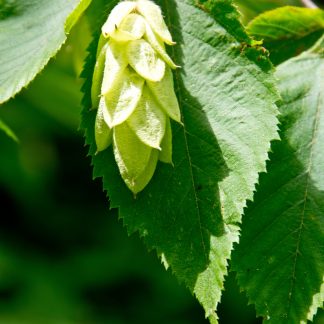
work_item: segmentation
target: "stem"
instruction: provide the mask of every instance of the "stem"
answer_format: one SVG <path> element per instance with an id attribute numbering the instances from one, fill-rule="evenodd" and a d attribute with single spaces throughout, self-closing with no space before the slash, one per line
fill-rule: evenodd
<path id="1" fill-rule="evenodd" d="M 311 0 L 301 0 L 301 1 L 304 5 L 305 7 L 310 8 L 318 8 L 318 6 Z"/>

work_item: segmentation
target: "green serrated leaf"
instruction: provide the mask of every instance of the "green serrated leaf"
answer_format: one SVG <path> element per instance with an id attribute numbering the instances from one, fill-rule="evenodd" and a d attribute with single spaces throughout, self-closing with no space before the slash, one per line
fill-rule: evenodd
<path id="1" fill-rule="evenodd" d="M 172 57 L 182 68 L 175 71 L 174 80 L 184 125 L 172 124 L 174 165 L 159 163 L 151 182 L 135 199 L 122 180 L 110 149 L 93 157 L 94 176 L 103 177 L 103 184 L 108 193 L 112 208 L 119 208 L 119 214 L 130 233 L 138 231 L 149 248 L 157 250 L 158 255 L 163 255 L 165 264 L 169 264 L 175 274 L 195 295 L 204 308 L 207 316 L 215 322 L 217 318 L 215 314 L 216 306 L 220 299 L 224 278 L 233 243 L 238 240 L 241 215 L 247 199 L 252 199 L 254 187 L 258 179 L 258 173 L 264 171 L 271 139 L 277 138 L 277 109 L 275 103 L 278 99 L 268 61 L 263 61 L 258 64 L 241 52 L 240 43 L 244 31 L 237 20 L 237 12 L 229 1 L 213 1 L 218 10 L 210 14 L 197 7 L 194 0 L 156 1 L 161 7 L 177 45 L 172 47 Z M 88 110 L 91 106 L 89 99 L 90 82 L 86 80 L 83 119 L 83 126 L 86 130 L 86 141 L 90 146 L 90 154 L 95 154 L 94 129 L 95 112 Z M 95 47 L 91 52 L 84 74 L 90 77 L 95 61 Z M 250 54 L 257 56 L 257 50 L 250 48 Z M 234 27 L 227 30 L 224 26 L 230 25 L 231 20 Z M 222 9 L 228 10 L 225 19 Z"/>
<path id="2" fill-rule="evenodd" d="M 80 15 L 82 10 L 85 10 L 91 0 L 75 0 L 67 1 L 63 0 L 51 1 L 41 0 L 37 1 L 31 0 L 23 0 L 11 1 L 5 0 L 0 9 L 0 103 L 5 102 L 17 93 L 25 86 L 29 84 L 39 72 L 48 62 L 51 57 L 55 55 L 65 41 L 67 33 Z"/>
<path id="3" fill-rule="evenodd" d="M 278 64 L 290 58 L 299 54 L 314 45 L 324 32 L 324 11 L 320 9 L 299 8 L 297 7 L 288 6 L 266 12 L 256 17 L 248 26 L 249 33 L 258 39 L 263 39 L 263 44 L 270 52 L 270 59 L 274 64 Z"/>
<path id="4" fill-rule="evenodd" d="M 213 17 L 217 17 L 218 23 L 225 28 L 227 32 L 234 36 L 239 42 L 245 42 L 250 45 L 251 39 L 247 34 L 240 21 L 241 16 L 238 10 L 237 11 L 233 1 L 231 0 L 195 0 L 195 4 L 205 11 L 209 12 Z"/>
<path id="5" fill-rule="evenodd" d="M 241 240 L 234 253 L 233 265 L 241 288 L 247 291 L 250 301 L 256 304 L 257 313 L 265 318 L 270 323 L 280 324 L 305 322 L 315 314 L 317 308 L 322 306 L 324 297 L 323 292 L 323 279 L 324 261 L 323 257 L 324 243 L 324 146 L 324 102 L 323 97 L 324 77 L 324 38 L 312 50 L 286 62 L 279 66 L 276 74 L 283 100 L 280 111 L 282 142 L 274 143 L 267 174 L 263 174 L 253 203 L 249 204 L 244 217 Z"/>

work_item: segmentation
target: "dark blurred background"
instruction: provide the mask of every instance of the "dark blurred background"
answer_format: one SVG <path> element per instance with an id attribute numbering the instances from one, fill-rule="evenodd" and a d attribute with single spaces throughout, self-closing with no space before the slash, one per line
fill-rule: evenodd
<path id="1" fill-rule="evenodd" d="M 1 164 L 0 168 L 0 324 L 51 323 L 63 324 L 78 323 L 176 323 L 205 323 L 203 310 L 185 287 L 179 284 L 170 271 L 166 272 L 153 251 L 149 253 L 137 235 L 129 237 L 115 210 L 109 210 L 108 200 L 102 190 L 101 179 L 92 180 L 92 170 L 82 135 L 78 129 L 80 121 L 80 109 L 82 80 L 78 79 L 86 53 L 86 48 L 91 39 L 87 17 L 83 17 L 73 30 L 65 46 L 28 88 L 0 108 L 0 118 L 9 124 L 20 140 L 17 144 L 0 131 Z M 248 324 L 261 323 L 261 319 L 256 319 L 253 306 L 247 306 L 246 296 L 240 293 L 235 281 L 234 274 L 230 273 L 219 309 L 220 323 L 233 323 Z M 283 1 L 264 1 L 263 8 L 258 1 L 255 10 L 246 10 L 249 1 L 242 1 L 242 11 L 246 13 L 243 19 L 247 21 L 260 10 L 266 9 L 273 3 L 280 5 Z M 316 323 L 324 323 L 324 317 L 321 311 L 316 318 Z"/>

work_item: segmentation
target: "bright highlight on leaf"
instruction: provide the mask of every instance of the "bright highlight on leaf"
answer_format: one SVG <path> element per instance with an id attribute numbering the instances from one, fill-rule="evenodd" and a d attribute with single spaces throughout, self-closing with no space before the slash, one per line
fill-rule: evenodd
<path id="1" fill-rule="evenodd" d="M 97 52 L 97 60 L 94 72 L 91 92 L 93 108 L 98 108 L 95 124 L 95 138 L 98 152 L 105 150 L 112 144 L 115 158 L 122 178 L 129 189 L 135 194 L 143 190 L 150 181 L 155 171 L 158 160 L 172 164 L 172 132 L 169 117 L 180 123 L 181 119 L 179 105 L 174 91 L 173 78 L 171 69 L 178 68 L 166 52 L 164 43 L 174 45 L 171 35 L 164 21 L 160 8 L 153 2 L 146 0 L 120 2 L 111 12 L 106 22 L 103 26 Z"/>

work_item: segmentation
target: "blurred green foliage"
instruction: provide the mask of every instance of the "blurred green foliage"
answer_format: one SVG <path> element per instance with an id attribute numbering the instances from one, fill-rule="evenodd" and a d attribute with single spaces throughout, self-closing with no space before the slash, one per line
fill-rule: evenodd
<path id="1" fill-rule="evenodd" d="M 260 13 L 280 7 L 285 6 L 296 6 L 303 7 L 304 5 L 302 0 L 257 0 L 259 1 L 251 0 L 234 0 L 242 14 L 242 20 L 244 24 L 248 23 L 252 19 L 256 17 Z M 323 0 L 315 0 L 314 3 L 319 6 L 323 6 Z"/>
<path id="2" fill-rule="evenodd" d="M 82 134 L 78 130 L 80 119 L 81 86 L 82 80 L 78 79 L 86 53 L 86 48 L 91 38 L 87 20 L 95 17 L 83 17 L 72 31 L 68 41 L 58 55 L 34 81 L 28 89 L 0 107 L 0 119 L 10 126 L 19 139 L 19 143 L 14 142 L 0 131 L 1 162 L 0 167 L 0 195 L 1 199 L 0 226 L 0 323 L 50 323 L 65 324 L 74 323 L 206 323 L 202 309 L 186 289 L 177 282 L 170 272 L 164 269 L 153 252 L 149 253 L 137 235 L 128 236 L 114 209 L 109 211 L 100 179 L 93 181 Z M 238 289 L 232 272 L 226 283 L 226 291 L 219 309 L 220 323 L 259 323 L 252 306 L 246 306 L 247 300 Z M 324 320 L 322 312 L 317 317 L 317 324 Z M 93 5 L 102 5 L 99 0 Z"/>

